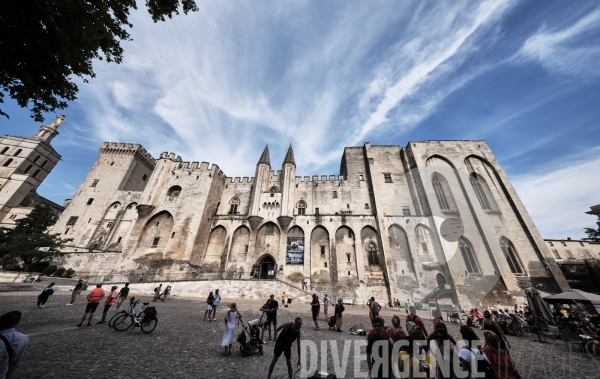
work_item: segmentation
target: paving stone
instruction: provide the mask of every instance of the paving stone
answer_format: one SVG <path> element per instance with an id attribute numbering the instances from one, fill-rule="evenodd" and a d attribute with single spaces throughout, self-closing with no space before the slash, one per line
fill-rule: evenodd
<path id="1" fill-rule="evenodd" d="M 231 356 L 223 357 L 220 344 L 224 326 L 223 318 L 227 309 L 226 298 L 220 305 L 216 322 L 203 323 L 204 303 L 197 298 L 175 298 L 166 302 L 150 303 L 157 307 L 159 323 L 151 334 L 143 334 L 139 330 L 120 332 L 95 322 L 100 320 L 102 307 L 98 307 L 92 327 L 76 327 L 84 311 L 86 301 L 84 296 L 78 297 L 74 306 L 66 307 L 70 294 L 58 292 L 50 297 L 45 309 L 35 309 L 37 293 L 27 292 L 0 292 L 0 314 L 13 310 L 19 310 L 24 314 L 18 330 L 29 336 L 30 342 L 14 378 L 81 378 L 85 377 L 108 378 L 266 378 L 275 342 L 271 341 L 265 345 L 264 355 L 241 356 L 238 343 L 234 342 Z M 600 376 L 600 361 L 580 352 L 570 352 L 562 341 L 545 344 L 532 342 L 533 336 L 508 338 L 512 346 L 512 354 L 522 378 L 594 378 Z M 347 331 L 350 326 L 361 322 L 368 326 L 367 308 L 363 306 L 347 306 L 344 316 L 344 334 L 329 330 L 321 313 L 320 331 L 314 331 L 309 304 L 300 304 L 278 311 L 279 323 L 291 321 L 297 316 L 303 317 L 302 338 L 314 342 L 318 348 L 325 339 L 328 346 L 326 370 L 334 372 L 334 359 L 338 362 L 346 340 L 352 343 L 344 377 L 354 378 L 354 343 L 364 341 L 364 337 L 350 336 Z M 257 318 L 263 301 L 251 300 L 235 300 L 245 321 Z M 273 378 L 287 378 L 287 368 L 283 355 L 275 367 Z M 385 309 L 381 314 L 388 323 L 395 313 L 404 319 L 405 311 Z M 456 340 L 460 340 L 459 325 L 448 323 L 449 331 Z M 297 363 L 297 351 L 295 345 L 292 349 L 292 364 Z M 334 340 L 339 353 L 334 357 L 330 350 Z M 360 362 L 361 372 L 367 372 L 363 353 Z M 114 307 L 109 311 L 108 320 L 115 312 Z M 432 322 L 426 321 L 427 328 L 431 330 Z M 241 330 L 241 326 L 236 326 L 236 336 Z M 150 301 L 151 297 L 142 297 L 142 301 Z M 320 351 L 317 368 L 321 368 Z M 476 333 L 482 337 L 481 330 Z"/>

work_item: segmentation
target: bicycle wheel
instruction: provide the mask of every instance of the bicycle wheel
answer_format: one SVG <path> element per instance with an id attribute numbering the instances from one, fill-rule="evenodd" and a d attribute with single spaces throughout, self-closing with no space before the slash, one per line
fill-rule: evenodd
<path id="1" fill-rule="evenodd" d="M 118 312 L 109 320 L 108 325 L 110 327 L 114 326 L 113 325 L 114 319 L 115 321 L 117 317 L 126 313 L 124 310 Z"/>
<path id="2" fill-rule="evenodd" d="M 133 325 L 134 321 L 132 316 L 126 314 L 122 314 L 118 318 L 114 320 L 113 324 L 113 328 L 118 331 L 124 331 L 128 329 Z"/>
<path id="3" fill-rule="evenodd" d="M 157 318 L 154 319 L 149 321 L 145 323 L 141 323 L 141 328 L 142 332 L 147 333 L 145 334 L 150 333 L 156 328 L 158 320 Z"/>

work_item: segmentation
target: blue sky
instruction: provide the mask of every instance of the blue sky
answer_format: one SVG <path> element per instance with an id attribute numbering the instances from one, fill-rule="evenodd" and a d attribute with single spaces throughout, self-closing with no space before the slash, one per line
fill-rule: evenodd
<path id="1" fill-rule="evenodd" d="M 600 201 L 600 124 L 600 6 L 594 1 L 340 1 L 201 1 L 199 12 L 154 25 L 141 2 L 131 17 L 133 41 L 124 43 L 125 59 L 121 65 L 95 62 L 96 78 L 80 86 L 79 96 L 64 113 L 68 116 L 53 144 L 64 159 L 41 186 L 39 193 L 59 203 L 71 196 L 87 174 L 103 141 L 140 143 L 156 157 L 163 151 L 174 151 L 188 161 L 207 161 L 218 164 L 228 176 L 252 176 L 264 144 L 269 144 L 273 169 L 282 162 L 289 142 L 294 146 L 299 175 L 338 174 L 343 146 L 359 146 L 365 143 L 406 145 L 408 141 L 447 139 L 484 139 L 489 144 L 545 238 L 583 237 L 582 227 L 595 227 L 594 218 L 583 213 Z M 1 106 L 12 119 L 0 118 L 0 134 L 33 135 L 40 126 L 10 100 Z M 45 122 L 54 121 L 54 113 Z"/>

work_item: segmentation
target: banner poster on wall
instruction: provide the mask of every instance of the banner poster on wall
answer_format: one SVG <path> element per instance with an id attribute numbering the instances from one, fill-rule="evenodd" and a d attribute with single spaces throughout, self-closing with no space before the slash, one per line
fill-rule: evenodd
<path id="1" fill-rule="evenodd" d="M 304 237 L 287 237 L 286 258 L 286 264 L 304 264 Z"/>

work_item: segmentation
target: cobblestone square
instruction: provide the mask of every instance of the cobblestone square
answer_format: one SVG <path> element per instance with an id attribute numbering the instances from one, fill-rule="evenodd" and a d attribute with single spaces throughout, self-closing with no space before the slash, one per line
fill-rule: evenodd
<path id="1" fill-rule="evenodd" d="M 244 358 L 239 351 L 239 343 L 234 343 L 232 356 L 222 357 L 221 340 L 224 328 L 223 318 L 229 301 L 225 298 L 219 308 L 216 322 L 202 323 L 205 305 L 200 298 L 175 298 L 166 302 L 150 303 L 157 307 L 159 323 L 155 331 L 147 335 L 138 330 L 119 332 L 95 322 L 100 320 L 102 307 L 98 307 L 93 326 L 76 328 L 85 307 L 85 296 L 80 296 L 72 307 L 65 306 L 70 297 L 70 293 L 59 291 L 49 298 L 46 309 L 35 309 L 36 291 L 0 292 L 0 314 L 13 310 L 19 310 L 24 314 L 18 330 L 29 336 L 30 342 L 14 378 L 209 378 L 266 378 L 274 344 L 271 340 L 266 344 L 263 356 L 256 354 Z M 600 376 L 600 364 L 588 354 L 569 351 L 561 340 L 545 344 L 533 342 L 534 336 L 508 338 L 513 348 L 512 354 L 522 378 L 595 378 Z M 343 378 L 355 378 L 354 345 L 357 341 L 364 341 L 364 337 L 350 336 L 347 329 L 352 325 L 361 322 L 368 326 L 367 309 L 362 306 L 347 306 L 344 316 L 343 334 L 328 330 L 322 313 L 320 321 L 321 330 L 315 332 L 310 313 L 310 306 L 306 304 L 294 304 L 292 308 L 280 309 L 277 320 L 280 324 L 300 315 L 303 319 L 302 338 L 315 342 L 319 350 L 323 341 L 328 339 L 327 371 L 335 372 L 330 343 L 336 341 L 340 357 L 346 340 L 353 343 Z M 238 308 L 246 321 L 258 318 L 261 301 L 237 300 Z M 287 370 L 283 356 L 275 367 L 274 378 L 287 378 Z M 405 311 L 385 309 L 381 313 L 388 324 L 393 314 L 398 314 L 404 322 Z M 456 340 L 460 340 L 459 325 L 448 323 L 450 332 Z M 151 295 L 132 294 L 147 302 L 151 300 Z M 292 363 L 296 364 L 297 354 L 295 345 L 292 349 Z M 361 372 L 366 373 L 366 362 L 361 354 Z M 426 326 L 431 330 L 431 322 L 426 320 Z M 236 326 L 236 336 L 242 327 Z M 111 309 L 109 319 L 116 310 Z M 321 365 L 319 352 L 319 370 Z"/>

